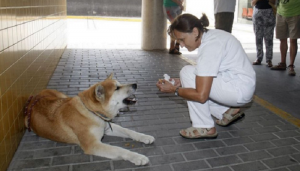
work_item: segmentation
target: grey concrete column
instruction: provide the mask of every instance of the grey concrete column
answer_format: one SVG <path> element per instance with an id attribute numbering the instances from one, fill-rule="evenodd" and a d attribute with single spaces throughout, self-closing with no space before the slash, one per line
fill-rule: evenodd
<path id="1" fill-rule="evenodd" d="M 145 50 L 166 49 L 167 37 L 167 21 L 163 11 L 163 0 L 142 0 L 142 38 L 141 43 L 142 41 L 141 49 Z"/>

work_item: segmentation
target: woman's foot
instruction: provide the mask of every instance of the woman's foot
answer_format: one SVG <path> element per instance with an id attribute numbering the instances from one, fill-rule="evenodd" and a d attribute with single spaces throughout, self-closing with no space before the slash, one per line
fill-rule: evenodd
<path id="1" fill-rule="evenodd" d="M 180 55 L 182 53 L 180 52 L 175 48 L 171 50 L 169 50 L 169 54 L 175 54 Z"/>
<path id="2" fill-rule="evenodd" d="M 182 137 L 190 139 L 194 139 L 209 138 L 216 138 L 218 134 L 215 127 L 211 128 L 203 128 L 189 127 L 191 128 L 184 129 L 179 132 Z"/>
<path id="3" fill-rule="evenodd" d="M 228 109 L 223 115 L 223 118 L 220 120 L 216 120 L 216 124 L 217 124 L 221 126 L 227 126 L 234 121 L 235 121 L 241 117 L 244 113 L 242 113 L 240 108 L 232 108 Z"/>

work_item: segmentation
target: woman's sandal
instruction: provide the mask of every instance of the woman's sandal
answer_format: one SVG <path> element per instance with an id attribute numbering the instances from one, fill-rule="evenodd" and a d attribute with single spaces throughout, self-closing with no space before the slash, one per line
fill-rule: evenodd
<path id="1" fill-rule="evenodd" d="M 169 54 L 175 54 L 179 55 L 183 53 L 180 52 L 175 48 L 171 50 L 170 49 Z"/>
<path id="2" fill-rule="evenodd" d="M 213 128 L 201 128 L 189 127 L 191 128 L 184 129 L 179 132 L 182 137 L 190 139 L 201 139 L 216 138 L 218 135 L 217 131 L 213 134 L 208 134 L 208 132 Z"/>
<path id="3" fill-rule="evenodd" d="M 244 114 L 241 110 L 237 113 L 233 115 L 232 115 L 235 110 L 235 109 L 230 108 L 228 113 L 224 113 L 223 116 L 224 117 L 220 120 L 218 120 L 217 119 L 216 124 L 222 126 L 227 126 L 234 122 L 235 121 L 239 120 L 240 119 L 244 116 Z M 224 121 L 224 118 L 228 119 L 226 120 L 228 121 Z"/>

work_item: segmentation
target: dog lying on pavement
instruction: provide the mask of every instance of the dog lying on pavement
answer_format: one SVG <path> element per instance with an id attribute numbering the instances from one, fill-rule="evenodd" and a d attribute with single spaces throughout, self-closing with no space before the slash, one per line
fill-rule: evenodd
<path id="1" fill-rule="evenodd" d="M 29 100 L 25 108 L 25 124 L 28 129 L 32 129 L 37 135 L 51 140 L 60 142 L 78 144 L 83 150 L 87 154 L 95 155 L 112 159 L 122 159 L 127 160 L 137 165 L 146 165 L 150 160 L 145 156 L 128 150 L 123 148 L 102 143 L 101 139 L 104 135 L 119 136 L 119 137 L 128 138 L 148 144 L 154 143 L 154 137 L 130 130 L 110 122 L 118 113 L 120 109 L 125 107 L 129 104 L 136 103 L 129 98 L 127 98 L 135 92 L 137 88 L 136 84 L 121 85 L 118 81 L 112 79 L 113 73 L 107 79 L 92 86 L 88 89 L 78 94 L 78 96 L 73 97 L 69 97 L 62 93 L 55 90 L 51 90 L 47 89 L 42 91 L 32 99 Z"/>

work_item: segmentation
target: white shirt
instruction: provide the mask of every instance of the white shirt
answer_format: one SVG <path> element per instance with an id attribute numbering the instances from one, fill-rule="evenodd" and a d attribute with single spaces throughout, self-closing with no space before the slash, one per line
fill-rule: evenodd
<path id="1" fill-rule="evenodd" d="M 214 0 L 214 14 L 222 12 L 235 12 L 235 10 L 236 0 Z"/>
<path id="2" fill-rule="evenodd" d="M 247 103 L 251 101 L 255 90 L 256 80 L 256 74 L 248 57 L 243 48 L 241 44 L 235 37 L 228 33 L 222 30 L 217 30 L 211 29 L 204 33 L 201 39 L 201 44 L 198 50 L 198 56 L 196 68 L 194 72 L 197 76 L 204 76 L 221 77 L 225 83 L 230 83 L 234 89 L 238 91 L 239 93 L 238 103 Z"/>

